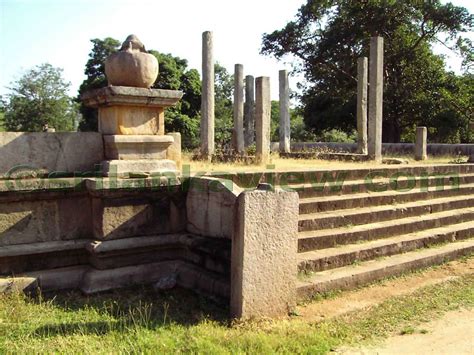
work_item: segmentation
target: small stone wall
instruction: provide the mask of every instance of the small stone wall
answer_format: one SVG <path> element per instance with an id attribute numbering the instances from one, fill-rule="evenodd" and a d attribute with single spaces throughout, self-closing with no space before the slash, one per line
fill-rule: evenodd
<path id="1" fill-rule="evenodd" d="M 304 150 L 318 149 L 331 151 L 334 152 L 344 152 L 357 153 L 357 144 L 355 143 L 314 142 L 294 142 L 291 145 L 292 152 L 296 152 Z M 453 155 L 451 156 L 463 155 L 468 156 L 474 154 L 474 144 L 443 144 L 434 143 L 430 144 L 427 144 L 427 155 L 436 156 Z M 414 155 L 415 143 L 382 143 L 382 153 L 385 155 Z M 271 148 L 273 152 L 277 152 L 279 148 L 279 142 L 272 142 Z"/>
<path id="2" fill-rule="evenodd" d="M 104 158 L 102 135 L 96 132 L 75 132 L 41 133 L 7 132 L 0 132 L 0 176 L 10 175 L 21 166 L 27 166 L 31 169 L 39 170 L 43 170 L 47 172 L 65 172 L 69 173 L 91 171 L 95 171 L 95 165 L 100 163 Z"/>

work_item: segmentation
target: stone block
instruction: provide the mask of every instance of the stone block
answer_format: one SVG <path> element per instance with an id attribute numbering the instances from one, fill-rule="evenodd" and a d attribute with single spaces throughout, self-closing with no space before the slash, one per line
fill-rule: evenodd
<path id="1" fill-rule="evenodd" d="M 257 317 L 277 317 L 286 316 L 296 304 L 297 255 L 298 211 L 299 198 L 297 192 L 275 191 L 275 192 L 255 190 L 241 193 L 237 201 L 237 209 L 232 242 L 231 283 L 231 313 L 233 317 L 246 319 Z"/>
<path id="2" fill-rule="evenodd" d="M 110 198 L 92 198 L 92 204 L 93 226 L 94 237 L 100 240 L 104 240 L 117 239 L 138 236 L 143 236 L 156 234 L 177 233 L 183 231 L 183 215 L 184 211 L 167 195 L 158 195 L 152 196 L 150 193 L 150 197 Z"/>
<path id="3" fill-rule="evenodd" d="M 205 177 L 201 178 L 191 178 L 186 202 L 187 220 L 187 230 L 192 233 L 208 237 L 231 238 L 233 230 L 235 205 L 237 197 L 242 190 L 230 180 L 214 178 Z"/>
<path id="4" fill-rule="evenodd" d="M 181 171 L 182 167 L 182 155 L 181 138 L 181 134 L 178 132 L 170 132 L 172 133 L 167 133 L 167 135 L 172 137 L 173 138 L 173 142 L 168 148 L 166 152 L 166 159 L 174 161 L 176 163 L 176 167 L 178 171 Z"/>
<path id="5" fill-rule="evenodd" d="M 136 174 L 140 173 L 147 174 L 171 172 L 176 172 L 177 169 L 176 164 L 174 161 L 166 159 L 157 160 L 145 159 L 138 160 L 114 160 L 106 161 L 102 162 L 102 171 L 105 176 L 128 176 L 131 172 Z"/>
<path id="6" fill-rule="evenodd" d="M 32 170 L 41 169 L 47 172 L 55 172 L 55 171 L 72 173 L 78 171 L 94 171 L 95 164 L 99 164 L 104 158 L 102 134 L 94 132 L 69 132 L 47 133 L 28 133 L 0 132 L 0 176 L 4 175 L 9 176 L 13 174 L 20 166 L 27 167 Z"/>
<path id="7" fill-rule="evenodd" d="M 158 107 L 146 107 L 124 106 L 120 106 L 111 106 L 99 107 L 99 132 L 105 135 L 164 135 L 164 108 Z"/>
<path id="8" fill-rule="evenodd" d="M 166 150 L 172 145 L 174 140 L 172 136 L 168 135 L 104 135 L 105 158 L 109 160 L 121 160 L 166 159 Z"/>
<path id="9" fill-rule="evenodd" d="M 0 246 L 49 241 L 62 240 L 82 239 L 90 237 L 91 233 L 91 206 L 88 197 L 72 198 L 64 199 L 28 201 L 19 201 L 0 204 Z"/>

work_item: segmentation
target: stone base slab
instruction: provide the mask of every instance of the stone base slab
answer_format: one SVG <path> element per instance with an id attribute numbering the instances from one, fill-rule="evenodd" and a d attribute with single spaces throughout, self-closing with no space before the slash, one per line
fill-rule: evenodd
<path id="1" fill-rule="evenodd" d="M 102 162 L 102 171 L 104 176 L 128 176 L 132 173 L 140 173 L 147 174 L 171 172 L 176 172 L 177 170 L 176 162 L 167 159 L 155 160 L 151 160 L 142 159 L 138 160 L 111 160 Z"/>
<path id="2" fill-rule="evenodd" d="M 109 160 L 140 160 L 149 159 L 158 160 L 167 158 L 167 149 L 173 144 L 174 140 L 173 136 L 169 135 L 104 135 L 105 158 Z"/>

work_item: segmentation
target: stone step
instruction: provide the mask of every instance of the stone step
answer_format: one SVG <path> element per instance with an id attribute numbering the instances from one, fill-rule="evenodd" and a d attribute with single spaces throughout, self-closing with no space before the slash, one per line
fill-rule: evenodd
<path id="1" fill-rule="evenodd" d="M 474 223 L 471 221 L 443 227 L 430 229 L 405 235 L 371 241 L 360 244 L 351 244 L 338 247 L 306 252 L 298 254 L 298 268 L 300 272 L 315 272 L 337 268 L 349 265 L 355 262 L 369 260 L 383 256 L 389 256 L 406 252 L 421 248 L 425 248 L 437 244 L 448 242 L 457 241 L 474 237 Z"/>
<path id="2" fill-rule="evenodd" d="M 444 189 L 439 189 L 436 187 L 431 187 L 424 189 L 415 189 L 408 191 L 397 191 L 369 192 L 338 196 L 316 197 L 300 199 L 299 210 L 299 214 L 308 214 L 312 213 L 348 209 L 402 203 L 446 197 L 462 195 L 474 194 L 474 184 L 467 184 L 456 187 L 448 187 Z"/>
<path id="3" fill-rule="evenodd" d="M 474 207 L 466 208 L 440 212 L 419 216 L 409 217 L 374 223 L 347 227 L 314 231 L 300 232 L 298 236 L 298 251 L 302 252 L 333 247 L 339 245 L 349 244 L 361 241 L 366 241 L 391 237 L 428 229 L 440 227 L 463 222 L 474 221 Z"/>
<path id="4" fill-rule="evenodd" d="M 398 276 L 404 273 L 443 263 L 454 259 L 474 253 L 474 239 L 467 240 L 443 245 L 435 248 L 431 248 L 404 253 L 376 260 L 367 261 L 357 265 L 351 265 L 335 269 L 328 270 L 309 275 L 304 276 L 297 283 L 297 295 L 300 300 L 309 299 L 317 294 L 334 290 L 343 290 L 350 289 L 379 280 L 389 277 Z"/>
<path id="5" fill-rule="evenodd" d="M 379 222 L 396 219 L 462 208 L 474 207 L 474 195 L 465 195 L 433 199 L 426 201 L 418 201 L 394 205 L 387 205 L 368 207 L 349 209 L 326 212 L 321 212 L 310 214 L 302 214 L 299 218 L 299 232 L 333 228 L 337 228 L 349 225 L 358 225 Z"/>
<path id="6" fill-rule="evenodd" d="M 397 191 L 398 190 L 402 191 L 410 187 L 413 189 L 429 186 L 442 186 L 449 187 L 455 185 L 471 184 L 474 183 L 474 174 L 459 174 L 455 172 L 442 174 L 435 176 L 407 176 L 402 174 L 402 172 L 396 172 L 391 177 L 383 178 L 377 177 L 373 179 L 348 180 L 341 178 L 337 181 L 332 181 L 324 182 L 318 181 L 313 183 L 297 184 L 290 184 L 284 189 L 291 189 L 298 192 L 300 198 L 308 198 L 320 196 L 333 196 L 359 193 L 375 191 L 375 189 L 380 189 L 384 186 L 387 186 L 387 190 Z"/>

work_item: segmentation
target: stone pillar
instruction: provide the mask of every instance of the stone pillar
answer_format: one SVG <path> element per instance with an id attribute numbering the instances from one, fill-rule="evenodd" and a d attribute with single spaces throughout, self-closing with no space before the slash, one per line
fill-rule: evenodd
<path id="1" fill-rule="evenodd" d="M 248 147 L 254 144 L 255 138 L 255 81 L 253 76 L 248 75 L 245 79 L 245 94 L 244 117 L 244 123 L 245 133 L 244 138 L 245 142 L 245 147 Z"/>
<path id="2" fill-rule="evenodd" d="M 368 75 L 368 60 L 366 57 L 358 58 L 357 68 L 358 72 L 357 83 L 357 120 L 358 142 L 358 154 L 368 154 L 367 141 L 367 97 Z"/>
<path id="3" fill-rule="evenodd" d="M 279 151 L 283 153 L 290 153 L 290 136 L 291 132 L 290 127 L 290 118 L 289 95 L 289 91 L 288 72 L 285 70 L 279 70 L 279 107 L 280 111 L 279 116 Z"/>
<path id="4" fill-rule="evenodd" d="M 214 73 L 213 46 L 213 37 L 212 32 L 208 31 L 202 33 L 202 86 L 201 109 L 201 124 L 200 128 L 201 148 L 201 156 L 206 159 L 210 159 L 214 153 Z"/>
<path id="5" fill-rule="evenodd" d="M 377 161 L 382 161 L 382 136 L 383 104 L 383 37 L 371 37 L 370 47 L 369 94 L 369 107 L 368 130 L 368 152 L 370 159 Z"/>
<path id="6" fill-rule="evenodd" d="M 234 150 L 239 154 L 244 154 L 244 129 L 243 125 L 244 105 L 244 83 L 243 64 L 236 64 L 234 74 L 234 92 L 233 115 L 234 125 L 235 145 Z"/>
<path id="7" fill-rule="evenodd" d="M 474 148 L 473 150 L 472 148 L 471 153 L 468 160 L 469 163 L 474 163 Z M 470 122 L 469 124 L 469 128 L 470 130 L 474 130 L 474 122 Z"/>
<path id="8" fill-rule="evenodd" d="M 255 111 L 256 141 L 256 154 L 257 162 L 264 163 L 268 161 L 270 152 L 270 131 L 271 109 L 270 84 L 270 77 L 258 77 L 256 80 L 256 107 Z"/>
<path id="9" fill-rule="evenodd" d="M 425 127 L 417 127 L 416 131 L 415 152 L 415 160 L 419 161 L 422 160 L 426 160 L 427 158 L 427 128 Z"/>
<path id="10" fill-rule="evenodd" d="M 231 279 L 231 300 L 230 305 L 232 317 L 246 319 L 264 317 L 276 317 L 287 316 L 295 305 L 296 299 L 297 253 L 298 211 L 299 200 L 297 192 L 279 191 L 265 191 L 255 190 L 241 193 L 237 199 L 236 206 L 236 214 L 232 244 Z"/>

